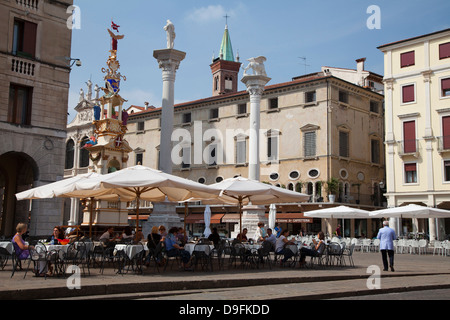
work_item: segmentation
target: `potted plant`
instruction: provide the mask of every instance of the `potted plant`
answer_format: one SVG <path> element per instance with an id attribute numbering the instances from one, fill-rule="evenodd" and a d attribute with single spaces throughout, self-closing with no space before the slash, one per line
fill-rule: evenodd
<path id="1" fill-rule="evenodd" d="M 334 203 L 336 195 L 339 190 L 339 180 L 335 178 L 331 178 L 326 182 L 326 186 L 330 203 Z"/>

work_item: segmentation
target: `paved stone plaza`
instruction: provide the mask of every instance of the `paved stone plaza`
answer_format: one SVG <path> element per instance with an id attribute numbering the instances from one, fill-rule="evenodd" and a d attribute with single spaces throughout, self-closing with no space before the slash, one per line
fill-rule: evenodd
<path id="1" fill-rule="evenodd" d="M 145 270 L 144 275 L 128 274 L 118 275 L 111 269 L 106 268 L 103 275 L 98 274 L 98 269 L 91 269 L 91 276 L 81 277 L 81 290 L 70 290 L 66 288 L 67 278 L 36 278 L 30 273 L 23 279 L 24 272 L 19 272 L 11 279 L 10 264 L 0 274 L 0 299 L 49 299 L 92 300 L 99 299 L 198 300 L 243 300 L 314 299 L 348 298 L 365 295 L 411 291 L 423 291 L 425 296 L 428 289 L 450 289 L 450 257 L 434 255 L 400 254 L 395 255 L 395 272 L 381 272 L 380 290 L 369 290 L 367 284 L 373 282 L 369 278 L 373 274 L 367 272 L 369 266 L 377 265 L 381 268 L 381 255 L 377 253 L 368 253 L 354 252 L 355 268 L 330 266 L 316 269 L 297 269 L 275 267 L 258 269 L 227 268 L 222 271 L 206 272 L 202 271 L 180 272 L 174 268 L 158 274 L 153 267 Z"/>

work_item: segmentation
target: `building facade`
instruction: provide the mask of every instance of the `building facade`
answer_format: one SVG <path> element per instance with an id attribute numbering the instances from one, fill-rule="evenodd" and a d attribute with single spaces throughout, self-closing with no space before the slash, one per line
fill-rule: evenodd
<path id="1" fill-rule="evenodd" d="M 379 49 L 384 53 L 385 69 L 386 119 L 386 142 L 387 198 L 390 208 L 410 203 L 416 203 L 450 210 L 450 29 L 444 30 L 380 46 Z M 422 232 L 429 233 L 431 239 L 442 238 L 450 232 L 449 219 L 421 221 L 403 219 L 403 225 L 400 220 L 397 227 L 401 233 L 410 232 Z"/>
<path id="2" fill-rule="evenodd" d="M 73 4 L 72 0 L 55 1 L 41 0 L 13 0 L 0 2 L 0 100 L 0 187 L 0 234 L 8 236 L 14 234 L 17 223 L 22 222 L 29 223 L 30 235 L 47 235 L 55 225 L 61 225 L 63 221 L 63 202 L 52 200 L 26 201 L 16 202 L 15 194 L 25 190 L 62 179 L 64 170 L 65 146 L 70 67 L 69 62 L 71 50 L 71 29 L 67 27 L 67 21 L 70 16 L 67 10 Z"/>

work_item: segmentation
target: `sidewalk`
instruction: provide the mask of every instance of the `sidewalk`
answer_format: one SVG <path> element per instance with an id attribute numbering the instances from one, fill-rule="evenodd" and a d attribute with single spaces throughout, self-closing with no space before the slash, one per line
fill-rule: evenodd
<path id="1" fill-rule="evenodd" d="M 185 272 L 174 270 L 158 273 L 152 268 L 145 270 L 144 275 L 127 274 L 123 275 L 115 274 L 112 269 L 105 269 L 104 275 L 99 274 L 97 269 L 91 269 L 91 275 L 82 276 L 80 290 L 68 290 L 66 278 L 36 278 L 29 272 L 25 280 L 23 278 L 24 272 L 19 272 L 11 279 L 11 270 L 9 265 L 4 271 L 0 271 L 0 300 L 23 299 L 60 299 L 65 298 L 76 299 L 147 299 L 216 300 L 305 299 L 321 299 L 373 293 L 367 286 L 368 279 L 372 274 L 367 268 L 374 265 L 381 267 L 381 254 L 354 252 L 355 267 L 327 267 L 319 269 L 297 269 L 274 267 L 271 271 L 267 268 L 255 270 L 246 270 L 231 268 L 223 271 L 205 272 L 201 271 Z M 450 288 L 450 257 L 424 255 L 396 254 L 395 259 L 395 272 L 381 272 L 381 292 L 396 292 L 404 290 Z M 271 290 L 258 290 L 253 287 L 262 285 Z"/>

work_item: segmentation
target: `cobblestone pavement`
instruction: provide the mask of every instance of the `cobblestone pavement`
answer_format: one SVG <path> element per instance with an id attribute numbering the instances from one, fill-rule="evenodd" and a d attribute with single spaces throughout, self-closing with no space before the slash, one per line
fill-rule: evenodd
<path id="1" fill-rule="evenodd" d="M 325 299 L 359 297 L 364 295 L 383 294 L 398 292 L 450 289 L 450 257 L 412 254 L 396 254 L 395 259 L 395 272 L 381 272 L 381 277 L 377 279 L 369 267 L 374 266 L 381 268 L 381 254 L 354 252 L 355 267 L 326 266 L 322 268 L 312 269 L 280 267 L 254 269 L 228 268 L 211 272 L 201 271 L 188 272 L 175 270 L 176 266 L 171 270 L 159 273 L 152 267 L 145 270 L 143 275 L 130 273 L 122 275 L 116 274 L 112 268 L 107 268 L 102 276 L 97 269 L 90 269 L 90 275 L 81 276 L 80 289 L 69 290 L 67 285 L 74 285 L 70 278 L 36 278 L 29 272 L 25 280 L 23 271 L 18 271 L 12 279 L 10 264 L 0 274 L 0 300 L 41 299 L 54 299 L 89 300 L 102 299 L 191 300 L 262 300 Z"/>

